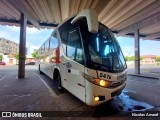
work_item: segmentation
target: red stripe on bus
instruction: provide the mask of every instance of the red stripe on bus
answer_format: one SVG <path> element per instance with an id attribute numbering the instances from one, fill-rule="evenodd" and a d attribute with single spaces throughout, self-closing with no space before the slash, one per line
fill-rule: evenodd
<path id="1" fill-rule="evenodd" d="M 60 63 L 60 48 L 57 48 L 56 53 L 56 63 Z"/>

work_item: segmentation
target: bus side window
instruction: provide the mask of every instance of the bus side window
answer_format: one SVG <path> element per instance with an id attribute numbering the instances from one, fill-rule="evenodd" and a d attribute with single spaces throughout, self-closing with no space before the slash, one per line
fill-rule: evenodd
<path id="1" fill-rule="evenodd" d="M 52 37 L 51 35 L 50 42 L 50 50 L 52 50 L 58 47 L 58 43 L 57 34 L 55 33 Z"/>
<path id="2" fill-rule="evenodd" d="M 43 53 L 47 52 L 45 50 L 46 46 L 45 48 L 45 42 L 43 45 Z"/>
<path id="3" fill-rule="evenodd" d="M 45 52 L 47 53 L 49 51 L 50 47 L 49 48 L 50 40 L 46 40 L 48 41 L 45 43 Z"/>
<path id="4" fill-rule="evenodd" d="M 73 60 L 82 64 L 83 64 L 83 53 L 81 39 L 79 34 L 78 29 L 76 29 L 72 30 L 70 33 L 69 31 L 68 37 L 67 52 L 67 56 Z"/>
<path id="5" fill-rule="evenodd" d="M 61 33 L 61 37 L 62 45 L 63 52 L 66 56 L 67 53 L 66 52 L 67 40 L 67 31 L 63 30 Z"/>

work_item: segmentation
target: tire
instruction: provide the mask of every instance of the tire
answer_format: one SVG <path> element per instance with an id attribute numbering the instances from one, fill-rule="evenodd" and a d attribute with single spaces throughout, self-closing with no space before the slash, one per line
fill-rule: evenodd
<path id="1" fill-rule="evenodd" d="M 40 69 L 40 64 L 39 66 L 39 73 L 42 74 L 42 71 Z"/>
<path id="2" fill-rule="evenodd" d="M 57 72 L 55 79 L 56 85 L 58 90 L 63 93 L 64 91 L 64 89 L 61 84 L 61 77 L 59 72 Z"/>
<path id="3" fill-rule="evenodd" d="M 61 83 L 61 79 L 59 71 L 56 76 L 56 79 L 55 79 L 58 90 L 61 90 L 62 88 Z"/>

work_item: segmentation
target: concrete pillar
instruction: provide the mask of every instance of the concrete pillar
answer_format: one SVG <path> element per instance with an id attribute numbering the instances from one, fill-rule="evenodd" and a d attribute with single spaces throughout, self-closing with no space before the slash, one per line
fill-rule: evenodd
<path id="1" fill-rule="evenodd" d="M 27 21 L 27 17 L 22 13 L 21 13 L 20 28 L 20 35 L 19 50 L 19 63 L 18 74 L 18 78 L 24 78 L 25 76 L 25 60 L 26 46 L 26 31 Z"/>
<path id="2" fill-rule="evenodd" d="M 134 31 L 135 43 L 135 74 L 140 74 L 140 41 L 139 37 L 140 39 L 139 34 L 139 29 L 138 29 Z"/>

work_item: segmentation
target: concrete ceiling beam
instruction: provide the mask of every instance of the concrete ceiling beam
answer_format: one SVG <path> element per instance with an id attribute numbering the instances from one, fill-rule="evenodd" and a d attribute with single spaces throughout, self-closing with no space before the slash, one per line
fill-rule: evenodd
<path id="1" fill-rule="evenodd" d="M 152 25 L 158 23 L 160 20 L 160 12 L 159 12 L 155 14 L 150 16 L 151 17 L 149 17 L 145 19 L 135 23 L 125 28 L 120 30 L 118 33 L 118 35 L 122 35 L 132 32 L 137 29 L 141 29 L 150 26 L 148 25 Z"/>
<path id="2" fill-rule="evenodd" d="M 154 34 L 145 35 L 147 36 L 142 39 L 147 40 L 153 39 L 160 38 L 160 32 L 156 33 L 152 33 Z"/>
<path id="3" fill-rule="evenodd" d="M 69 7 L 70 1 L 71 0 L 60 0 L 60 9 L 61 13 L 60 11 L 62 20 L 63 22 L 65 19 L 69 17 L 69 9 L 70 5 Z"/>
<path id="4" fill-rule="evenodd" d="M 106 24 L 111 28 L 110 24 L 111 24 L 116 21 L 117 21 L 121 20 L 119 18 L 124 15 L 126 14 L 135 7 L 143 1 L 141 0 L 132 0 L 126 4 L 121 10 L 116 12 L 113 17 L 112 17 L 105 22 L 105 24 Z"/>
<path id="5" fill-rule="evenodd" d="M 121 22 L 117 25 L 111 28 L 114 30 L 118 30 L 117 31 L 122 29 L 135 23 L 142 20 L 146 19 L 146 18 L 159 12 L 160 12 L 160 6 L 159 8 L 160 4 L 160 1 L 158 0 L 152 3 L 148 6 L 142 9 L 142 10 L 135 14 L 125 20 Z"/>
<path id="6" fill-rule="evenodd" d="M 5 0 L 15 7 L 18 11 L 22 13 L 26 16 L 27 16 L 28 21 L 29 21 L 34 25 L 37 27 L 39 26 L 39 22 L 35 19 L 34 18 L 26 8 L 22 2 L 21 0 Z"/>
<path id="7" fill-rule="evenodd" d="M 118 0 L 110 0 L 109 2 L 102 11 L 99 15 L 98 17 L 99 21 L 103 21 L 101 20 L 104 19 L 111 8 L 115 5 Z"/>
<path id="8" fill-rule="evenodd" d="M 156 0 L 143 0 L 142 2 L 137 5 L 132 9 L 125 14 L 123 15 L 117 20 L 113 22 L 111 23 L 113 24 L 108 25 L 111 27 L 109 28 L 114 28 L 115 30 L 115 26 L 124 21 L 128 18 L 140 11 L 144 8 L 148 6 Z"/>

